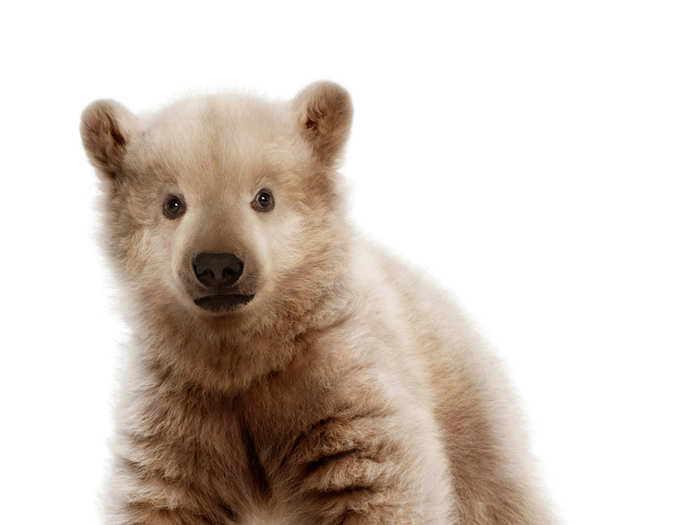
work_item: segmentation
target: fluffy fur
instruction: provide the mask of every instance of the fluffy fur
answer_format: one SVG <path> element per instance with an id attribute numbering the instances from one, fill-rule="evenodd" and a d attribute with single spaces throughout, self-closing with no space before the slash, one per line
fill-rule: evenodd
<path id="1" fill-rule="evenodd" d="M 87 154 L 103 181 L 105 245 L 126 293 L 133 335 L 119 407 L 114 469 L 108 492 L 107 521 L 112 524 L 402 524 L 545 525 L 553 522 L 532 481 L 529 453 L 502 370 L 472 327 L 446 296 L 416 273 L 354 233 L 346 221 L 342 189 L 335 169 L 351 125 L 352 105 L 345 89 L 326 81 L 309 86 L 290 102 L 272 102 L 248 96 L 221 95 L 184 100 L 155 113 L 137 117 L 115 101 L 98 101 L 85 108 L 80 129 Z M 192 302 L 202 292 L 191 270 L 194 255 L 207 251 L 236 253 L 246 266 L 236 290 L 256 297 L 247 305 L 221 313 L 206 312 Z M 163 217 L 162 206 L 168 195 L 180 195 L 188 208 L 177 221 Z M 269 213 L 256 212 L 250 204 L 261 187 L 272 190 L 277 206 Z"/>

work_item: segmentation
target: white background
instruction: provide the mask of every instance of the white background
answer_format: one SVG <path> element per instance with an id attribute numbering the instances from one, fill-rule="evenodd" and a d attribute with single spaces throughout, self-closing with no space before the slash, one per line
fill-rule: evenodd
<path id="1" fill-rule="evenodd" d="M 432 274 L 453 292 L 499 349 L 522 399 L 545 482 L 562 519 L 568 524 L 700 524 L 699 330 L 700 18 L 696 2 L 590 1 L 576 2 L 367 3 L 197 3 L 186 9 L 173 2 L 6 3 L 0 14 L 1 92 L 0 109 L 2 264 L 0 274 L 2 314 L 0 382 L 0 522 L 8 524 L 91 524 L 99 521 L 98 496 L 107 463 L 118 346 L 127 332 L 111 303 L 112 287 L 96 244 L 95 177 L 82 152 L 78 131 L 79 111 L 94 98 L 113 97 L 139 112 L 191 92 L 242 88 L 285 99 L 309 82 L 324 77 L 344 84 L 352 93 L 357 115 L 344 171 L 352 188 L 353 217 L 361 229 Z"/>

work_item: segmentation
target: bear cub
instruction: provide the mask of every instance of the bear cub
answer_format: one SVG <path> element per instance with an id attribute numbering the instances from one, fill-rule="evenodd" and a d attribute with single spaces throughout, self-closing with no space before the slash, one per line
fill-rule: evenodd
<path id="1" fill-rule="evenodd" d="M 122 288 L 132 334 L 117 412 L 114 463 L 107 492 L 106 519 L 109 524 L 325 524 L 546 525 L 553 521 L 535 482 L 527 442 L 501 368 L 469 322 L 441 291 L 416 272 L 357 234 L 346 218 L 343 187 L 336 169 L 352 124 L 352 103 L 346 90 L 332 82 L 317 82 L 284 102 L 234 94 L 189 98 L 152 113 L 137 116 L 116 101 L 98 100 L 82 113 L 81 132 L 84 147 L 101 180 L 104 244 Z"/>

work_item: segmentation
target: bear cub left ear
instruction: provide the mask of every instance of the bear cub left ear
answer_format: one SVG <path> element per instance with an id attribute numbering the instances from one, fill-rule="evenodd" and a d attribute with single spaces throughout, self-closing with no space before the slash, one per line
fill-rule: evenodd
<path id="1" fill-rule="evenodd" d="M 114 100 L 97 100 L 86 107 L 82 114 L 80 130 L 84 148 L 92 164 L 104 174 L 110 177 L 114 177 L 120 172 L 124 155 L 134 132 L 136 117 L 126 108 Z"/>
<path id="2" fill-rule="evenodd" d="M 297 121 L 302 135 L 310 144 L 314 152 L 322 163 L 331 164 L 338 158 L 348 137 L 352 120 L 353 109 L 351 99 L 347 91 L 339 85 L 328 81 L 320 81 L 310 85 L 301 91 L 294 99 L 292 104 L 297 114 Z"/>

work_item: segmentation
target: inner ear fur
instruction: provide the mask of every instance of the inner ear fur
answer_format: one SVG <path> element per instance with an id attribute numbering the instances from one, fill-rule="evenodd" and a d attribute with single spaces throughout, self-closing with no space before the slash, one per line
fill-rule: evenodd
<path id="1" fill-rule="evenodd" d="M 305 88 L 294 98 L 293 104 L 298 116 L 298 124 L 303 137 L 308 141 L 319 160 L 324 163 L 333 163 L 341 153 L 350 131 L 352 120 L 353 109 L 351 99 L 347 91 L 339 85 L 328 81 L 321 81 L 312 84 Z"/>
<path id="2" fill-rule="evenodd" d="M 130 111 L 118 102 L 111 100 L 97 100 L 86 107 L 82 113 L 80 130 L 84 148 L 91 163 L 103 173 L 109 176 L 115 176 L 121 169 L 123 158 L 132 136 L 135 123 L 135 117 Z"/>

